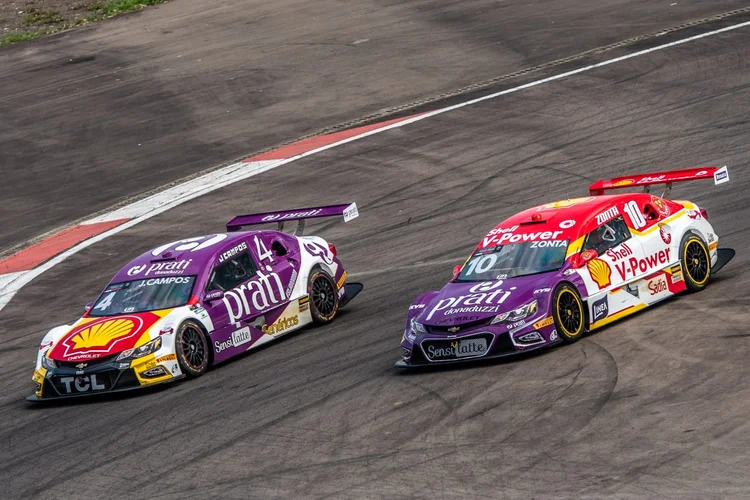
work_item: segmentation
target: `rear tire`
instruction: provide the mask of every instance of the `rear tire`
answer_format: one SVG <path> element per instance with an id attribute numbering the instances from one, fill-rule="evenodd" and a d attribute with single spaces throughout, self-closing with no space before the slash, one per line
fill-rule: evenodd
<path id="1" fill-rule="evenodd" d="M 311 273 L 308 282 L 308 292 L 311 315 L 315 324 L 326 324 L 331 322 L 336 316 L 339 306 L 339 300 L 336 285 L 328 273 L 316 267 Z"/>
<path id="2" fill-rule="evenodd" d="M 196 322 L 191 320 L 187 320 L 181 324 L 176 333 L 175 342 L 175 349 L 178 362 L 183 373 L 190 377 L 197 377 L 203 374 L 208 367 L 210 356 L 208 342 L 201 326 Z"/>
<path id="3" fill-rule="evenodd" d="M 577 291 L 573 286 L 564 283 L 559 285 L 553 293 L 551 306 L 553 319 L 557 330 L 564 343 L 568 344 L 576 342 L 582 337 L 585 332 L 586 318 L 583 303 Z"/>
<path id="4" fill-rule="evenodd" d="M 686 286 L 691 291 L 696 292 L 705 288 L 710 277 L 711 273 L 710 253 L 706 244 L 699 236 L 692 233 L 684 236 L 680 248 L 680 259 Z"/>

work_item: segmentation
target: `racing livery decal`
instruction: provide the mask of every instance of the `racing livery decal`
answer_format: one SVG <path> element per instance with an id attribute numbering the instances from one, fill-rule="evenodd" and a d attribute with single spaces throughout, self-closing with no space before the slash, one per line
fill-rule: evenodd
<path id="1" fill-rule="evenodd" d="M 615 263 L 615 267 L 621 279 L 632 278 L 639 274 L 645 273 L 652 269 L 662 266 L 670 262 L 670 247 L 647 255 L 643 258 L 631 257 L 619 263 Z"/>
<path id="2" fill-rule="evenodd" d="M 274 271 L 266 274 L 258 270 L 257 278 L 249 281 L 234 289 L 227 291 L 222 299 L 225 305 L 229 318 L 229 323 L 235 323 L 241 318 L 258 314 L 287 300 L 285 289 L 279 276 Z"/>
<path id="3" fill-rule="evenodd" d="M 90 319 L 75 327 L 55 346 L 50 354 L 50 358 L 66 361 L 71 361 L 95 359 L 116 352 L 135 347 L 141 335 L 166 314 L 159 315 L 149 312 L 128 315 Z"/>
<path id="4" fill-rule="evenodd" d="M 610 286 L 611 282 L 611 269 L 608 263 L 603 260 L 598 258 L 594 258 L 587 262 L 587 268 L 591 276 L 592 280 L 596 283 L 600 290 Z"/>

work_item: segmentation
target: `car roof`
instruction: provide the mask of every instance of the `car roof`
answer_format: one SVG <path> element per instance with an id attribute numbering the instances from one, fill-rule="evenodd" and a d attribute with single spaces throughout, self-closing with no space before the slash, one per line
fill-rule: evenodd
<path id="1" fill-rule="evenodd" d="M 122 268 L 110 282 L 114 283 L 138 279 L 169 276 L 198 275 L 213 262 L 219 252 L 245 242 L 250 235 L 265 231 L 242 231 L 227 233 L 218 233 L 188 238 L 163 244 L 139 255 Z"/>
<path id="2" fill-rule="evenodd" d="M 641 196 L 649 196 L 642 193 L 624 193 L 620 194 L 591 196 L 562 200 L 533 207 L 522 211 L 506 219 L 494 227 L 480 242 L 477 248 L 483 248 L 500 244 L 527 241 L 522 235 L 526 235 L 534 239 L 538 238 L 551 240 L 566 239 L 572 242 L 593 229 L 592 222 L 596 223 L 596 216 L 614 207 L 618 202 Z"/>

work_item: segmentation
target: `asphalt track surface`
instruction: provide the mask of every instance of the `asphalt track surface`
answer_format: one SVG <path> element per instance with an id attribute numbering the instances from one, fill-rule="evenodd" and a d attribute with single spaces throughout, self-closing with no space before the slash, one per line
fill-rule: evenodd
<path id="1" fill-rule="evenodd" d="M 750 192 L 746 175 L 750 128 L 746 110 L 750 97 L 750 27 L 623 62 L 415 123 L 309 157 L 188 203 L 90 247 L 35 279 L 1 312 L 0 474 L 3 498 L 207 498 L 750 498 L 750 440 L 748 374 L 748 258 L 742 249 L 750 237 Z M 441 286 L 479 238 L 498 221 L 523 207 L 585 193 L 587 185 L 599 177 L 706 164 L 730 165 L 731 183 L 716 187 L 709 182 L 676 187 L 677 194 L 706 207 L 724 246 L 738 248 L 739 254 L 703 293 L 686 295 L 604 329 L 574 345 L 515 360 L 405 374 L 394 369 L 406 308 L 417 293 Z M 26 405 L 36 344 L 49 327 L 71 320 L 130 256 L 172 239 L 219 230 L 233 214 L 277 208 L 292 199 L 297 206 L 356 200 L 362 215 L 352 223 L 308 223 L 308 234 L 318 231 L 335 243 L 351 275 L 367 288 L 329 327 L 299 332 L 186 383 L 129 397 L 38 407 Z"/>
<path id="2" fill-rule="evenodd" d="M 0 50 L 0 150 L 2 154 L 3 207 L 0 211 L 0 254 L 42 234 L 144 192 L 237 157 L 390 108 L 584 51 L 748 5 L 742 0 L 681 1 L 617 0 L 586 2 L 579 0 L 495 0 L 368 0 L 348 3 L 337 0 L 229 0 L 208 3 L 203 0 L 180 0 L 103 23 Z"/>

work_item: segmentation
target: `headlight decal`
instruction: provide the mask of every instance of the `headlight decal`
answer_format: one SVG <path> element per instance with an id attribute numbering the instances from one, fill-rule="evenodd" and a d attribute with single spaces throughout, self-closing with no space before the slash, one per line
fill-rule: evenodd
<path id="1" fill-rule="evenodd" d="M 158 337 L 141 346 L 123 351 L 116 359 L 116 361 L 121 361 L 127 359 L 134 360 L 151 354 L 159 350 L 162 345 L 162 337 Z"/>
<path id="2" fill-rule="evenodd" d="M 492 320 L 491 324 L 504 323 L 511 323 L 520 321 L 535 314 L 538 310 L 538 301 L 535 299 L 530 302 L 510 311 L 498 315 Z"/>
<path id="3" fill-rule="evenodd" d="M 47 370 L 51 370 L 57 368 L 55 361 L 48 357 L 48 354 L 49 350 L 42 355 L 41 363 L 43 368 Z"/>
<path id="4" fill-rule="evenodd" d="M 416 334 L 426 334 L 427 332 L 426 328 L 420 323 L 416 321 L 416 318 L 412 318 L 411 323 L 411 330 L 415 335 L 416 337 Z"/>

